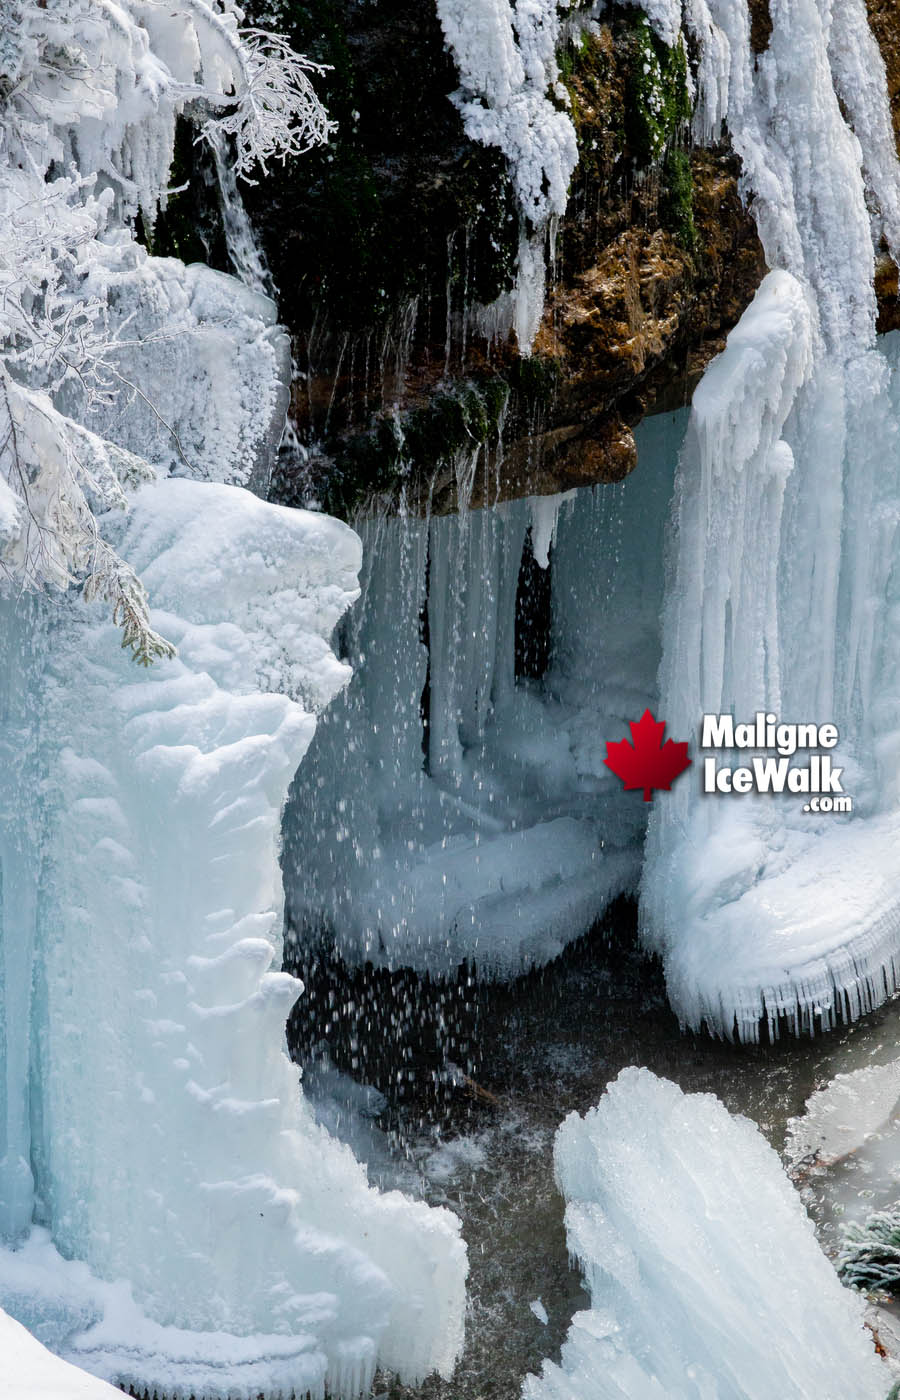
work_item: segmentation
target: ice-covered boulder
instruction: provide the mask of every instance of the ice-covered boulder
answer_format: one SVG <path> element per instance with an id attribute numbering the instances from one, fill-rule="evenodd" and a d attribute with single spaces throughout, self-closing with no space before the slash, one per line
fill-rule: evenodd
<path id="1" fill-rule="evenodd" d="M 284 1049 L 284 1023 L 301 985 L 279 970 L 282 897 L 278 847 L 283 799 L 324 706 L 349 675 L 328 647 L 333 627 L 355 592 L 361 549 L 353 531 L 333 519 L 266 504 L 238 487 L 171 479 L 141 489 L 129 514 L 105 522 L 110 537 L 141 573 L 158 608 L 154 618 L 179 649 L 177 657 L 142 671 L 119 647 L 116 626 L 100 606 L 3 599 L 0 842 L 4 894 L 0 957 L 0 1029 L 5 1073 L 0 1083 L 0 1231 L 10 1249 L 0 1253 L 0 1303 L 58 1351 L 106 1378 L 187 1395 L 353 1394 L 367 1385 L 377 1361 L 411 1378 L 451 1367 L 461 1341 L 466 1264 L 455 1217 L 368 1187 L 364 1169 L 314 1121 Z"/>
<path id="2" fill-rule="evenodd" d="M 847 1400 L 882 1400 L 892 1380 L 863 1324 L 863 1299 L 844 1288 L 816 1242 L 813 1226 L 772 1149 L 747 1119 L 730 1116 L 714 1095 L 689 1095 L 642 1068 L 625 1070 L 587 1115 L 570 1114 L 556 1135 L 556 1177 L 565 1196 L 569 1249 L 585 1272 L 593 1306 L 574 1318 L 559 1364 L 545 1361 L 541 1377 L 526 1378 L 522 1400 L 773 1400 Z"/>

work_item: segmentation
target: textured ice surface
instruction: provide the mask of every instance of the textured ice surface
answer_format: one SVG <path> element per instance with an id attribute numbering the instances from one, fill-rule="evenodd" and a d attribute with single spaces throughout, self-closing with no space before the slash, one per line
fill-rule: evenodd
<path id="1" fill-rule="evenodd" d="M 55 1356 L 45 1348 L 19 1323 L 0 1310 L 0 1361 L 4 1400 L 122 1400 L 120 1391 Z"/>
<path id="2" fill-rule="evenodd" d="M 595 1110 L 566 1118 L 556 1137 L 556 1175 L 566 1199 L 566 1226 L 570 1250 L 584 1271 L 591 1295 L 591 1310 L 575 1315 L 559 1364 L 545 1361 L 541 1377 L 527 1378 L 522 1400 L 737 1400 L 882 1399 L 891 1380 L 863 1324 L 863 1299 L 843 1287 L 817 1244 L 812 1225 L 772 1149 L 749 1120 L 731 1116 L 713 1095 L 689 1095 L 646 1070 L 628 1069 L 610 1086 Z"/>
<path id="3" fill-rule="evenodd" d="M 645 814 L 639 794 L 625 794 L 604 764 L 606 739 L 627 735 L 627 722 L 653 700 L 653 677 L 658 662 L 662 535 L 684 415 L 668 415 L 642 425 L 638 432 L 640 463 L 627 487 L 608 486 L 430 521 L 377 521 L 364 526 L 363 594 L 342 629 L 342 644 L 356 671 L 351 685 L 327 711 L 293 789 L 285 827 L 285 873 L 290 919 L 305 937 L 332 936 L 347 959 L 444 973 L 467 957 L 489 974 L 508 975 L 548 959 L 590 927 L 616 893 L 635 886 Z M 516 676 L 516 597 L 528 530 L 550 594 L 549 614 L 534 623 L 549 630 L 549 667 L 541 679 Z M 623 542 L 640 535 L 641 549 L 626 549 Z"/>
<path id="4" fill-rule="evenodd" d="M 264 294 L 202 264 L 184 265 L 175 259 L 151 257 L 124 238 L 97 250 L 83 283 L 85 294 L 97 297 L 103 307 L 102 324 L 115 349 L 111 355 L 118 391 L 112 406 L 85 407 L 70 388 L 62 396 L 62 404 L 101 435 L 139 453 L 162 470 L 194 478 L 248 486 L 260 494 L 266 493 L 274 450 L 280 438 L 288 402 L 291 371 L 288 336 L 276 322 L 276 305 Z"/>
<path id="5" fill-rule="evenodd" d="M 283 1048 L 285 1016 L 302 988 L 278 967 L 282 894 L 277 849 L 283 795 L 314 731 L 316 714 L 348 678 L 327 641 L 355 591 L 360 541 L 337 521 L 266 504 L 240 488 L 172 479 L 141 490 L 129 515 L 107 523 L 147 583 L 179 656 L 146 672 L 129 662 L 101 609 L 3 602 L 4 725 L 0 841 L 4 886 L 0 1021 L 6 1070 L 0 1086 L 0 1228 L 8 1243 L 20 1245 L 34 1216 L 50 1233 L 2 1255 L 0 1302 L 29 1326 L 52 1325 L 48 1344 L 100 1375 L 187 1394 L 276 1395 L 291 1384 L 348 1395 L 367 1384 L 377 1359 L 411 1378 L 451 1366 L 461 1338 L 465 1259 L 454 1217 L 368 1188 L 363 1168 L 313 1120 Z M 54 1247 L 79 1263 L 63 1268 Z"/>
<path id="6" fill-rule="evenodd" d="M 881 1065 L 874 1065 L 839 1074 L 824 1088 L 815 1092 L 808 1100 L 803 1114 L 789 1121 L 785 1155 L 792 1166 L 814 1158 L 823 1163 L 834 1162 L 863 1145 L 868 1137 L 896 1118 L 900 1097 L 900 1059 Z"/>
<path id="7" fill-rule="evenodd" d="M 897 985 L 900 915 L 894 875 L 900 834 L 896 756 L 900 750 L 894 570 L 900 502 L 900 444 L 895 344 L 875 350 L 874 250 L 865 190 L 877 191 L 889 239 L 900 185 L 882 66 L 873 60 L 858 0 L 822 7 L 809 0 L 774 0 L 772 44 L 757 60 L 750 52 L 748 11 L 728 0 L 709 0 L 710 17 L 728 42 L 727 119 L 772 272 L 697 390 L 675 489 L 675 523 L 662 631 L 661 712 L 676 738 L 691 738 L 705 713 L 730 712 L 740 721 L 763 709 L 789 721 L 837 722 L 844 790 L 853 797 L 853 817 L 804 814 L 802 797 L 701 797 L 700 765 L 652 812 L 642 890 L 642 921 L 646 941 L 663 955 L 672 1004 L 685 1022 L 754 1040 L 762 1020 L 796 1030 L 830 1025 L 879 1003 Z M 857 134 L 845 123 L 840 97 Z"/>
<path id="8" fill-rule="evenodd" d="M 447 44 L 453 54 L 460 74 L 461 88 L 456 100 L 468 135 L 474 140 L 500 148 L 506 156 L 522 213 L 538 228 L 545 224 L 550 215 L 564 213 L 570 178 L 578 159 L 576 136 L 570 116 L 554 98 L 559 76 L 555 57 L 561 22 L 556 0 L 522 0 L 513 6 L 508 0 L 437 0 L 437 9 Z"/>
<path id="9" fill-rule="evenodd" d="M 802 1190 L 804 1201 L 817 1223 L 820 1238 L 833 1259 L 842 1251 L 847 1224 L 864 1225 L 871 1213 L 886 1210 L 895 1212 L 900 1191 L 900 1060 L 896 1059 L 883 1064 L 870 1064 L 840 1072 L 807 1100 L 803 1113 L 788 1122 L 784 1156 L 789 1169 Z M 885 1326 L 895 1336 L 897 1324 L 882 1313 L 876 1324 L 880 1333 Z M 853 1063 L 853 1041 L 845 1048 L 852 1053 L 837 1057 Z M 900 1357 L 900 1349 L 884 1342 L 895 1359 Z"/>

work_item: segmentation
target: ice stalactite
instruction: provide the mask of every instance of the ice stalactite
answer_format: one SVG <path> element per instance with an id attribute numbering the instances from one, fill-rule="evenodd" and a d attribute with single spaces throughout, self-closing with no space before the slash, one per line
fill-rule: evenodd
<path id="1" fill-rule="evenodd" d="M 892 143 L 884 69 L 858 0 L 772 0 L 770 48 L 753 58 L 746 6 L 733 0 L 710 0 L 708 11 L 729 49 L 727 121 L 771 272 L 697 391 L 678 474 L 660 673 L 661 713 L 679 739 L 696 733 L 702 714 L 731 711 L 738 721 L 763 710 L 794 721 L 837 722 L 845 791 L 853 795 L 853 816 L 815 816 L 792 796 L 709 797 L 699 793 L 700 767 L 653 810 L 642 889 L 642 922 L 646 939 L 664 958 L 672 1004 L 686 1023 L 755 1040 L 762 1021 L 800 1031 L 861 1014 L 895 989 L 900 971 L 900 906 L 893 880 L 900 826 L 893 758 L 898 748 L 897 649 L 892 627 L 900 457 L 894 346 L 876 349 L 873 226 L 894 244 L 900 172 Z"/>
<path id="2" fill-rule="evenodd" d="M 891 1373 L 876 1353 L 864 1323 L 865 1301 L 842 1286 L 816 1240 L 813 1225 L 774 1152 L 750 1120 L 733 1116 L 710 1094 L 688 1094 L 644 1069 L 627 1069 L 609 1087 L 597 1107 L 583 1117 L 570 1113 L 557 1134 L 554 1156 L 557 1179 L 565 1196 L 568 1248 L 584 1270 L 592 1307 L 574 1318 L 558 1364 L 546 1360 L 541 1376 L 526 1378 L 522 1400 L 657 1400 L 804 1400 L 812 1394 L 827 1400 L 881 1400 L 891 1383 Z"/>
<path id="3" fill-rule="evenodd" d="M 500 0 L 437 0 L 437 9 L 444 35 L 458 67 L 461 87 L 455 98 L 468 137 L 485 145 L 498 147 L 507 159 L 523 225 L 519 248 L 517 282 L 510 309 L 521 353 L 529 354 L 543 312 L 545 267 L 544 244 L 550 220 L 565 211 L 569 182 L 578 160 L 576 132 L 567 110 L 568 95 L 559 80 L 556 53 L 561 31 L 560 7 L 555 0 L 518 1 Z"/>
<path id="4" fill-rule="evenodd" d="M 486 975 L 510 975 L 548 960 L 592 925 L 615 895 L 636 885 L 644 812 L 628 801 L 603 763 L 605 738 L 625 736 L 629 719 L 652 700 L 662 585 L 662 536 L 685 415 L 660 416 L 638 428 L 642 467 L 629 486 L 602 486 L 563 496 L 522 500 L 447 518 L 364 521 L 362 595 L 343 627 L 342 644 L 355 672 L 351 685 L 328 709 L 293 788 L 285 819 L 285 875 L 289 919 L 305 946 L 333 942 L 347 961 L 445 975 L 466 959 Z M 532 625 L 544 628 L 541 674 L 517 664 L 517 629 L 527 620 L 531 599 L 522 593 L 523 560 L 550 570 L 548 610 Z"/>

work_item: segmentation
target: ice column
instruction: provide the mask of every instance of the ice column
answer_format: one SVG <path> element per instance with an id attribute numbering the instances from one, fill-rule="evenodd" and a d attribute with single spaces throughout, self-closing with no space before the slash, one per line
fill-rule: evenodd
<path id="1" fill-rule="evenodd" d="M 894 244 L 900 177 L 890 126 L 884 70 L 859 0 L 772 0 L 770 48 L 754 61 L 744 0 L 709 0 L 708 18 L 729 54 L 727 122 L 772 272 L 698 388 L 678 476 L 663 630 L 661 713 L 678 739 L 694 735 L 704 712 L 732 711 L 739 720 L 765 709 L 792 721 L 837 722 L 841 731 L 840 758 L 854 802 L 853 819 L 804 814 L 802 798 L 704 798 L 699 791 L 700 764 L 652 814 L 642 892 L 642 919 L 646 940 L 663 954 L 672 1004 L 687 1023 L 755 1039 L 762 1018 L 798 1029 L 853 1016 L 882 999 L 896 986 L 900 904 L 891 887 L 900 817 L 886 753 L 896 751 L 897 715 L 889 697 L 897 667 L 897 648 L 890 622 L 896 542 L 898 437 L 891 366 L 875 348 L 874 252 L 867 190 L 873 202 L 875 229 Z"/>
<path id="2" fill-rule="evenodd" d="M 294 1387 L 349 1396 L 368 1386 L 376 1361 L 412 1379 L 451 1368 L 461 1342 L 466 1257 L 453 1216 L 370 1188 L 354 1156 L 314 1123 L 284 1049 L 284 1019 L 302 988 L 279 965 L 282 893 L 277 854 L 283 796 L 315 730 L 316 714 L 348 679 L 327 640 L 355 591 L 360 542 L 337 521 L 266 504 L 238 487 L 172 480 L 142 488 L 128 517 L 106 525 L 147 583 L 179 656 L 144 672 L 127 660 L 101 607 L 45 605 L 18 688 L 8 695 L 7 744 L 27 725 L 31 740 L 18 754 L 16 812 L 23 840 L 3 843 L 4 1235 L 15 1246 L 32 1216 L 27 1165 L 35 1175 L 34 1217 L 50 1234 L 0 1256 L 1 1305 L 32 1327 L 54 1317 L 53 1348 L 105 1378 L 177 1394 L 278 1395 Z M 15 677 L 23 621 L 7 600 L 2 674 Z M 44 1261 L 53 1244 L 81 1275 Z"/>

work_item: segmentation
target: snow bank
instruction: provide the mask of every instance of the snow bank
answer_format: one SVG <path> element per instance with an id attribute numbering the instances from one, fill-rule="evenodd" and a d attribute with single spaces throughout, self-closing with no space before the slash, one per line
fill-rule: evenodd
<path id="1" fill-rule="evenodd" d="M 361 597 L 342 629 L 342 646 L 355 671 L 351 684 L 326 712 L 294 785 L 285 821 L 285 874 L 290 922 L 304 939 L 332 938 L 347 960 L 447 974 L 468 958 L 486 975 L 511 975 L 556 956 L 565 943 L 587 931 L 617 894 L 636 885 L 645 808 L 625 794 L 604 764 L 606 739 L 628 735 L 627 722 L 654 700 L 663 530 L 684 414 L 658 417 L 637 430 L 640 465 L 627 486 L 603 486 L 562 496 L 518 501 L 452 518 L 366 522 Z M 516 609 L 523 561 L 534 551 L 550 598 L 546 614 L 532 620 L 550 656 L 542 678 L 516 675 Z M 640 550 L 625 546 L 640 533 Z"/>
<path id="2" fill-rule="evenodd" d="M 4 1393 L 6 1400 L 121 1400 L 121 1392 L 56 1357 L 45 1348 L 22 1326 L 0 1310 L 0 1353 L 2 1357 Z"/>
<path id="3" fill-rule="evenodd" d="M 13 1249 L 0 1255 L 0 1302 L 57 1351 L 103 1377 L 184 1395 L 275 1396 L 297 1389 L 348 1396 L 367 1386 L 377 1361 L 411 1379 L 450 1369 L 461 1342 L 466 1256 L 452 1215 L 369 1189 L 363 1168 L 314 1121 L 283 1048 L 285 1018 L 302 987 L 278 967 L 282 895 L 277 853 L 283 796 L 315 730 L 315 715 L 348 679 L 327 641 L 356 589 L 360 542 L 350 529 L 325 517 L 268 505 L 239 488 L 172 479 L 141 489 L 129 514 L 105 521 L 109 534 L 146 580 L 179 655 L 142 672 L 121 653 L 114 625 L 85 604 L 66 611 L 5 600 L 2 673 L 10 679 L 4 735 L 2 858 L 5 890 L 0 1011 L 6 1070 L 0 1089 L 0 1229 Z M 50 1232 L 26 1237 L 33 1217 Z"/>
<path id="4" fill-rule="evenodd" d="M 608 1088 L 598 1107 L 582 1117 L 571 1113 L 557 1133 L 554 1158 L 558 1182 L 565 1195 L 568 1246 L 585 1272 L 593 1306 L 574 1318 L 559 1365 L 545 1360 L 541 1377 L 526 1378 L 522 1400 L 731 1400 L 805 1400 L 813 1394 L 825 1400 L 881 1400 L 892 1380 L 863 1325 L 863 1300 L 843 1287 L 816 1242 L 813 1227 L 774 1152 L 748 1120 L 730 1115 L 713 1095 L 688 1095 L 646 1070 L 628 1069 Z"/>
<path id="5" fill-rule="evenodd" d="M 874 60 L 859 0 L 841 0 L 826 9 L 808 0 L 773 2 L 771 46 L 754 60 L 745 7 L 709 0 L 710 18 L 728 41 L 727 118 L 771 272 L 697 391 L 677 479 L 660 676 L 661 714 L 677 737 L 695 735 L 703 713 L 731 712 L 739 721 L 765 710 L 790 721 L 835 722 L 852 816 L 817 817 L 792 797 L 712 797 L 700 795 L 701 766 L 652 812 L 642 890 L 642 926 L 647 943 L 663 955 L 671 1001 L 683 1022 L 755 1040 L 763 1023 L 800 1032 L 857 1016 L 890 995 L 900 974 L 900 906 L 893 880 L 900 823 L 896 774 L 900 713 L 895 700 L 898 662 L 893 623 L 900 469 L 896 346 L 875 347 L 874 253 L 866 190 L 881 204 L 876 226 L 892 239 L 900 176 L 891 136 L 883 66 Z"/>

